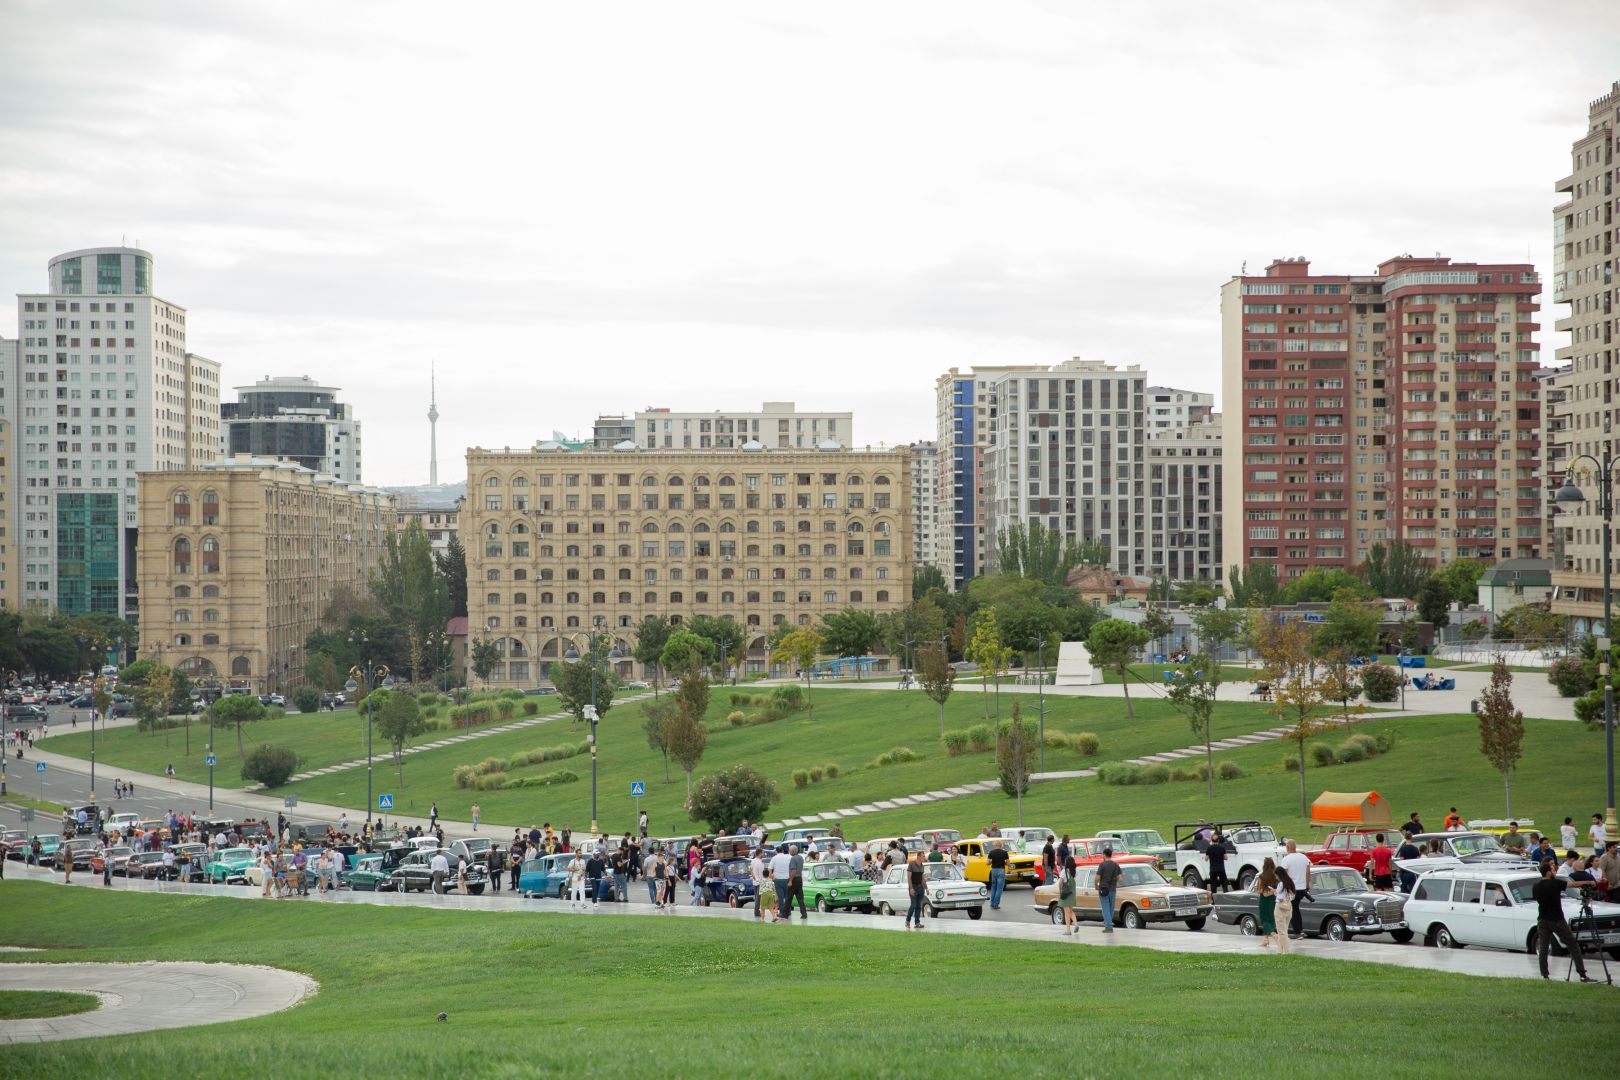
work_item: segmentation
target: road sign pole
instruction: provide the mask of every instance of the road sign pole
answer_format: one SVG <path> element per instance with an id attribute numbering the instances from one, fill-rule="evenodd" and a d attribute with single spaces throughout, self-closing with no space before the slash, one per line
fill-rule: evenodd
<path id="1" fill-rule="evenodd" d="M 209 774 L 209 793 L 208 802 L 210 814 L 214 811 L 214 771 L 216 760 L 214 749 L 214 727 L 212 716 L 209 716 L 209 752 L 208 756 Z"/>

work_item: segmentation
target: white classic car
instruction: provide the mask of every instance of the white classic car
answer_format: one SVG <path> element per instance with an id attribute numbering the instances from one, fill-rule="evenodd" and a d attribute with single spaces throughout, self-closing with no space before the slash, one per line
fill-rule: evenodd
<path id="1" fill-rule="evenodd" d="M 1537 905 L 1531 891 L 1540 876 L 1526 864 L 1519 867 L 1464 865 L 1431 871 L 1419 878 L 1403 912 L 1408 926 L 1428 945 L 1451 949 L 1471 945 L 1519 951 L 1536 951 Z M 1584 944 L 1601 946 L 1620 959 L 1620 905 L 1597 901 L 1592 902 L 1590 921 L 1582 911 L 1580 894 L 1573 886 L 1564 892 L 1563 907 L 1570 924 Z"/>
<path id="2" fill-rule="evenodd" d="M 925 914 L 931 918 L 946 910 L 965 910 L 970 919 L 980 919 L 988 899 L 988 888 L 983 884 L 966 880 L 959 868 L 950 863 L 926 863 L 926 891 Z M 903 914 L 909 910 L 910 900 L 906 866 L 894 866 L 887 869 L 882 880 L 871 888 L 871 902 L 879 913 L 887 915 Z"/>

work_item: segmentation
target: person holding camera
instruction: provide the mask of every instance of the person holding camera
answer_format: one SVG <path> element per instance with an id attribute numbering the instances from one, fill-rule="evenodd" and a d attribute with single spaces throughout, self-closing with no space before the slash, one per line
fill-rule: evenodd
<path id="1" fill-rule="evenodd" d="M 1569 951 L 1582 982 L 1594 981 L 1587 974 L 1579 945 L 1562 909 L 1562 895 L 1571 883 L 1556 876 L 1556 860 L 1546 860 L 1541 865 L 1541 880 L 1535 883 L 1531 890 L 1538 907 L 1537 940 L 1537 953 L 1541 977 L 1549 979 L 1548 954 L 1554 937 Z"/>

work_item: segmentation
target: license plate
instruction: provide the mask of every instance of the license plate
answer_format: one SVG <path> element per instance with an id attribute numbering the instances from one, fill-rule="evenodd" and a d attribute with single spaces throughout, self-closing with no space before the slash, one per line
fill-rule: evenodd
<path id="1" fill-rule="evenodd" d="M 1172 909 L 1174 914 L 1179 915 L 1195 915 L 1197 910 L 1195 906 L 1176 906 Z"/>
<path id="2" fill-rule="evenodd" d="M 1620 944 L 1620 931 L 1613 933 L 1606 933 L 1602 935 L 1603 944 L 1607 945 Z"/>

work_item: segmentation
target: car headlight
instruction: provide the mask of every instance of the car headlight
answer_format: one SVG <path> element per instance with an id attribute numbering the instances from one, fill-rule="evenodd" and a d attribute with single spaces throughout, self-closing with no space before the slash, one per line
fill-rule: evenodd
<path id="1" fill-rule="evenodd" d="M 1364 912 L 1366 910 L 1366 906 L 1364 902 L 1359 900 L 1354 902 L 1353 910 L 1358 913 Z"/>
<path id="2" fill-rule="evenodd" d="M 839 895 L 838 890 L 834 888 L 829 890 L 829 898 L 835 898 Z"/>
<path id="3" fill-rule="evenodd" d="M 988 889 L 981 885 L 978 891 L 980 898 L 984 897 L 988 895 Z"/>
<path id="4" fill-rule="evenodd" d="M 936 890 L 935 897 L 936 900 L 943 900 L 945 895 L 944 890 Z"/>

